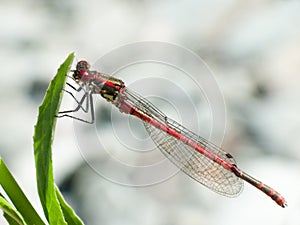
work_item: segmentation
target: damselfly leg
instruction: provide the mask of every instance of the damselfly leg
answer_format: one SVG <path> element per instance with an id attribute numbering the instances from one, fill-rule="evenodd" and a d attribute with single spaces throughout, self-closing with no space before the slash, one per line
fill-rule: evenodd
<path id="1" fill-rule="evenodd" d="M 75 119 L 86 123 L 93 124 L 95 120 L 94 110 L 92 92 L 91 94 L 91 90 L 86 90 L 82 87 L 76 88 L 72 85 L 70 83 L 66 83 L 67 85 L 77 92 L 79 92 L 84 91 L 84 95 L 82 97 L 78 102 L 78 100 L 74 95 L 73 93 L 67 90 L 63 89 L 63 90 L 71 96 L 75 101 L 77 105 L 75 109 L 62 111 L 58 112 L 58 115 L 55 116 L 59 118 L 63 117 L 67 117 Z M 80 109 L 84 112 L 87 113 L 90 111 L 91 116 L 91 120 L 85 120 L 81 118 L 74 116 L 70 115 L 70 113 L 78 112 Z M 85 103 L 85 107 L 83 107 L 84 101 Z"/>

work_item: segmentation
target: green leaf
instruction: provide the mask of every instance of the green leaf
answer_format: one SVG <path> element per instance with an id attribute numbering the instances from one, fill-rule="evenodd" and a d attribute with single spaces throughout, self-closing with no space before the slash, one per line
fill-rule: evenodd
<path id="1" fill-rule="evenodd" d="M 64 218 L 64 215 L 57 197 L 54 182 L 52 160 L 52 143 L 55 130 L 56 119 L 55 115 L 57 115 L 62 97 L 62 92 L 66 79 L 66 75 L 69 71 L 74 58 L 74 53 L 71 53 L 58 70 L 57 74 L 51 82 L 43 102 L 39 109 L 38 121 L 35 126 L 34 141 L 34 150 L 36 169 L 38 191 L 41 203 L 46 217 L 51 225 L 60 225 L 67 224 Z"/>
<path id="2" fill-rule="evenodd" d="M 12 206 L 10 204 L 2 195 L 1 193 L 0 195 L 0 207 L 4 213 L 4 216 L 10 225 L 26 225 L 24 220 L 18 211 Z"/>
<path id="3" fill-rule="evenodd" d="M 0 158 L 0 183 L 3 189 L 6 193 L 16 208 L 22 216 L 27 224 L 44 225 L 46 225 L 45 224 L 34 209 L 30 202 L 28 200 L 23 192 L 2 160 L 1 156 Z M 2 206 L 6 207 L 5 203 L 2 199 L 2 204 L 5 204 Z"/>
<path id="4" fill-rule="evenodd" d="M 66 203 L 63 197 L 59 191 L 60 190 L 56 189 L 56 193 L 62 209 L 63 211 L 64 216 L 66 221 L 67 221 L 68 225 L 83 225 L 83 223 L 80 219 L 75 213 L 73 209 Z"/>

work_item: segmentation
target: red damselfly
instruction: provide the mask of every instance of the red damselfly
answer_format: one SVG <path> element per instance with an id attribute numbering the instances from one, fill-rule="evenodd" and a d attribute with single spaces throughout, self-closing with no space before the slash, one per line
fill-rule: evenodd
<path id="1" fill-rule="evenodd" d="M 146 99 L 140 96 L 127 88 L 122 80 L 107 75 L 94 70 L 90 70 L 90 66 L 87 61 L 82 60 L 78 62 L 71 78 L 80 86 L 76 88 L 67 82 L 69 86 L 78 92 L 83 91 L 83 97 L 78 101 L 71 91 L 64 90 L 68 93 L 75 99 L 77 105 L 76 109 L 59 112 L 58 117 L 68 117 L 88 123 L 94 123 L 95 119 L 93 101 L 93 94 L 99 94 L 109 102 L 115 105 L 121 112 L 132 115 L 142 120 L 148 133 L 156 145 L 166 157 L 185 173 L 200 183 L 212 190 L 218 193 L 226 196 L 235 197 L 241 192 L 243 185 L 243 180 L 254 186 L 273 199 L 276 203 L 282 207 L 287 206 L 286 201 L 282 195 L 270 187 L 239 169 L 232 155 L 224 151 L 219 147 L 192 132 L 175 121 L 169 118 Z M 89 121 L 70 115 L 70 113 L 79 111 L 80 109 L 87 113 L 91 112 L 91 120 Z"/>

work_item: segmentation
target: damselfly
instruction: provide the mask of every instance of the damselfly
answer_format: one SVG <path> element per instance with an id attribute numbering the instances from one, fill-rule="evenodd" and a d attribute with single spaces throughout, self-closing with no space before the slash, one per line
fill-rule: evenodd
<path id="1" fill-rule="evenodd" d="M 78 101 L 72 92 L 66 90 L 75 100 L 77 104 L 76 109 L 59 112 L 58 117 L 68 117 L 88 123 L 94 123 L 95 119 L 93 101 L 93 94 L 99 94 L 109 102 L 116 106 L 121 112 L 132 115 L 142 120 L 148 133 L 156 145 L 166 157 L 186 174 L 210 189 L 218 193 L 226 196 L 235 197 L 241 192 L 243 185 L 243 180 L 257 188 L 270 197 L 279 205 L 283 207 L 287 206 L 286 201 L 283 196 L 272 188 L 252 177 L 238 168 L 232 155 L 224 151 L 219 147 L 192 132 L 175 121 L 169 118 L 146 99 L 140 96 L 127 88 L 122 80 L 107 75 L 94 70 L 90 70 L 90 64 L 83 60 L 78 62 L 71 78 L 78 84 L 78 88 L 73 87 L 70 83 L 66 83 L 71 87 L 78 92 L 83 91 L 83 97 Z M 73 112 L 79 111 L 80 109 L 87 113 L 91 112 L 91 120 L 88 121 L 69 114 Z"/>

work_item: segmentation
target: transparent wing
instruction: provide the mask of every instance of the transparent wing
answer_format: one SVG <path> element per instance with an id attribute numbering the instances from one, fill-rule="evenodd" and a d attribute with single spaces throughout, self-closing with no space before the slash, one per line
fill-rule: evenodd
<path id="1" fill-rule="evenodd" d="M 148 133 L 156 145 L 166 157 L 186 174 L 215 192 L 226 196 L 233 197 L 238 196 L 243 187 L 243 181 L 239 178 L 235 176 L 235 174 L 213 161 L 179 140 L 159 129 L 145 122 L 143 123 Z M 151 103 L 146 99 L 127 89 L 124 92 L 126 99 L 129 103 L 156 120 L 161 122 L 197 143 L 204 148 L 212 152 L 224 160 L 229 162 L 232 164 L 236 164 L 234 158 L 220 148 L 201 137 L 190 131 L 175 121 L 168 118 Z"/>

